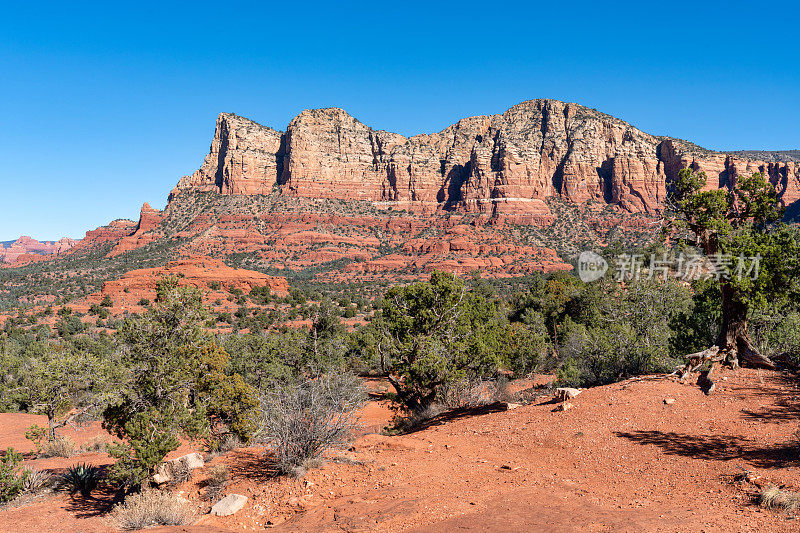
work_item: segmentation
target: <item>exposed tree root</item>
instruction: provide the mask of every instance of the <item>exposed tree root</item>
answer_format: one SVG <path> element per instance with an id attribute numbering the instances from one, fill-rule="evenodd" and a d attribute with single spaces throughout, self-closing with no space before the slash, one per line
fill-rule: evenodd
<path id="1" fill-rule="evenodd" d="M 738 368 L 740 359 L 747 366 L 757 368 L 776 369 L 775 364 L 768 358 L 759 353 L 746 336 L 740 334 L 735 342 L 723 348 L 713 346 L 705 350 L 685 356 L 686 364 L 672 375 L 679 376 L 679 380 L 682 384 L 690 374 L 698 370 L 706 363 L 710 363 L 709 369 L 699 377 L 698 383 L 706 394 L 710 394 L 715 388 L 715 383 L 712 378 L 715 372 L 724 364 L 734 369 Z"/>

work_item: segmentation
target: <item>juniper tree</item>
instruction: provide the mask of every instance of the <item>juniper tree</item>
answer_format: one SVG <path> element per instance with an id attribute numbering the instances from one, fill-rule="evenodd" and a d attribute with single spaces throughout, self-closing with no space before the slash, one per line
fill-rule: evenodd
<path id="1" fill-rule="evenodd" d="M 387 292 L 383 301 L 383 336 L 379 347 L 383 369 L 396 390 L 396 398 L 402 407 L 416 414 L 424 412 L 436 399 L 443 385 L 463 379 L 491 375 L 498 367 L 502 350 L 502 334 L 507 330 L 499 325 L 499 313 L 494 302 L 477 293 L 469 291 L 462 280 L 451 274 L 435 271 L 428 282 L 420 282 L 402 287 L 393 287 Z"/>
<path id="2" fill-rule="evenodd" d="M 48 440 L 54 440 L 56 429 L 75 423 L 98 414 L 114 394 L 111 384 L 118 378 L 118 371 L 112 363 L 86 351 L 73 349 L 67 346 L 50 343 L 43 343 L 39 355 L 30 359 L 23 369 L 21 390 L 29 411 L 46 415 L 48 420 L 47 435 Z"/>
<path id="3" fill-rule="evenodd" d="M 112 470 L 113 478 L 128 485 L 136 486 L 148 477 L 168 453 L 178 448 L 181 438 L 195 439 L 209 436 L 212 422 L 229 423 L 231 430 L 246 438 L 252 429 L 246 410 L 255 406 L 253 391 L 237 376 L 223 373 L 229 357 L 202 326 L 208 314 L 202 304 L 200 291 L 192 287 L 179 287 L 175 278 L 167 278 L 158 283 L 156 302 L 140 317 L 128 319 L 119 331 L 127 373 L 119 388 L 119 399 L 104 411 L 104 427 L 123 440 L 109 451 L 118 459 Z"/>
<path id="4" fill-rule="evenodd" d="M 789 298 L 790 293 L 796 290 L 800 244 L 797 232 L 781 222 L 785 211 L 774 186 L 759 173 L 739 178 L 728 188 L 705 190 L 706 174 L 683 168 L 674 184 L 671 196 L 673 210 L 672 227 L 688 229 L 694 237 L 694 242 L 708 258 L 730 258 L 733 262 L 731 275 L 718 276 L 721 306 L 721 323 L 715 345 L 703 351 L 687 356 L 687 364 L 682 371 L 682 378 L 706 362 L 713 363 L 709 373 L 709 391 L 714 388 L 710 376 L 717 365 L 724 362 L 734 368 L 742 364 L 759 367 L 774 368 L 774 362 L 758 352 L 750 338 L 747 327 L 749 312 L 767 302 Z M 741 266 L 750 258 L 745 270 Z"/>

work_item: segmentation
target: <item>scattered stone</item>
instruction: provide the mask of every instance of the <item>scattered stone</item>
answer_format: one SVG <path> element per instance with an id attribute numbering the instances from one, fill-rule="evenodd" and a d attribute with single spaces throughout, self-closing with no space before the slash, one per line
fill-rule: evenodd
<path id="1" fill-rule="evenodd" d="M 158 467 L 156 473 L 153 477 L 153 481 L 158 484 L 166 483 L 173 480 L 173 472 L 182 465 L 188 470 L 192 470 L 204 467 L 205 463 L 200 453 L 194 452 L 175 459 L 163 462 Z"/>
<path id="2" fill-rule="evenodd" d="M 228 516 L 233 514 L 242 509 L 248 500 L 246 496 L 235 494 L 229 494 L 215 504 L 211 509 L 210 514 L 217 516 Z"/>
<path id="3" fill-rule="evenodd" d="M 677 401 L 673 398 L 667 398 L 663 400 L 664 404 L 669 405 L 671 405 L 675 403 Z"/>
<path id="4" fill-rule="evenodd" d="M 554 410 L 560 412 L 568 410 L 572 408 L 573 408 L 573 404 L 569 402 L 565 402 L 558 405 Z"/>
<path id="5" fill-rule="evenodd" d="M 511 410 L 516 409 L 522 406 L 522 404 L 516 403 L 506 402 L 505 405 L 506 410 Z"/>
<path id="6" fill-rule="evenodd" d="M 579 395 L 582 391 L 579 389 L 565 387 L 562 388 L 557 388 L 556 390 L 555 399 L 562 402 L 572 399 Z"/>

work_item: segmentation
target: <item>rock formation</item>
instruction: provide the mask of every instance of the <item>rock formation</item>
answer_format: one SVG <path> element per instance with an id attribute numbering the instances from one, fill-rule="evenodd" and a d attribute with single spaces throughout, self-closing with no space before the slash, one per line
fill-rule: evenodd
<path id="1" fill-rule="evenodd" d="M 623 121 L 583 106 L 551 100 L 530 100 L 514 106 L 502 114 L 465 118 L 437 133 L 409 137 L 370 128 L 339 108 L 306 110 L 293 119 L 283 133 L 232 114 L 219 114 L 211 149 L 199 171 L 181 179 L 171 197 L 182 190 L 215 191 L 224 194 L 268 194 L 278 185 L 285 194 L 300 197 L 374 201 L 418 211 L 449 210 L 538 217 L 550 215 L 544 199 L 555 196 L 578 203 L 594 200 L 618 205 L 628 212 L 659 213 L 667 193 L 667 184 L 681 168 L 689 166 L 708 173 L 710 187 L 726 186 L 744 173 L 763 172 L 775 185 L 787 205 L 800 199 L 800 163 L 792 152 L 723 153 L 706 150 L 685 141 L 649 135 Z M 764 160 L 753 159 L 751 155 L 764 154 Z"/>
<path id="2" fill-rule="evenodd" d="M 21 236 L 20 238 L 7 244 L 7 247 L 0 243 L 0 262 L 10 263 L 19 262 L 26 262 L 38 260 L 42 257 L 61 254 L 65 253 L 75 246 L 78 241 L 67 238 L 63 238 L 57 241 L 39 241 L 27 236 Z"/>
<path id="3" fill-rule="evenodd" d="M 162 218 L 162 212 L 151 207 L 148 203 L 144 203 L 140 212 L 140 218 L 132 234 L 122 237 L 114 248 L 109 252 L 108 257 L 115 257 L 127 251 L 138 248 L 156 240 L 163 235 L 156 231 Z"/>
<path id="4" fill-rule="evenodd" d="M 233 114 L 221 113 L 217 119 L 215 135 L 209 153 L 200 169 L 190 176 L 182 177 L 177 188 L 189 188 L 201 191 L 216 191 L 225 194 L 267 194 L 275 184 L 282 169 L 282 133 Z"/>

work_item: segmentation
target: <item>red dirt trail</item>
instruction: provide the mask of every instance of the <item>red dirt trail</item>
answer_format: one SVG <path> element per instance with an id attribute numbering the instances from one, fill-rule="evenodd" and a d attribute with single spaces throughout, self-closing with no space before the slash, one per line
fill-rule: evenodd
<path id="1" fill-rule="evenodd" d="M 393 437 L 371 434 L 360 437 L 349 451 L 332 455 L 324 466 L 309 471 L 303 479 L 273 479 L 259 449 L 241 449 L 211 461 L 228 463 L 234 476 L 228 490 L 251 498 L 243 510 L 227 518 L 202 514 L 193 527 L 161 528 L 156 531 L 250 531 L 273 527 L 275 531 L 385 531 L 494 531 L 797 531 L 800 527 L 792 515 L 760 509 L 752 499 L 758 487 L 736 483 L 732 476 L 748 468 L 763 486 L 774 484 L 800 489 L 800 464 L 795 432 L 800 411 L 800 391 L 792 377 L 774 371 L 740 370 L 721 372 L 715 393 L 706 397 L 695 384 L 682 385 L 667 379 L 630 381 L 586 390 L 572 401 L 574 408 L 558 413 L 547 399 L 512 410 L 441 418 L 416 433 Z M 0 511 L 0 531 L 112 531 L 105 515 L 111 498 L 98 494 L 98 501 L 84 501 L 65 495 L 43 496 L 23 506 Z M 24 415 L 0 415 L 0 448 L 20 445 L 19 438 L 31 421 L 18 422 Z M 199 499 L 204 474 L 202 470 L 179 489 L 202 512 L 207 510 Z M 81 461 L 102 462 L 102 453 L 68 459 L 30 461 L 36 468 L 54 468 Z M 374 428 L 381 417 L 388 421 L 389 410 L 372 403 L 365 425 Z"/>

